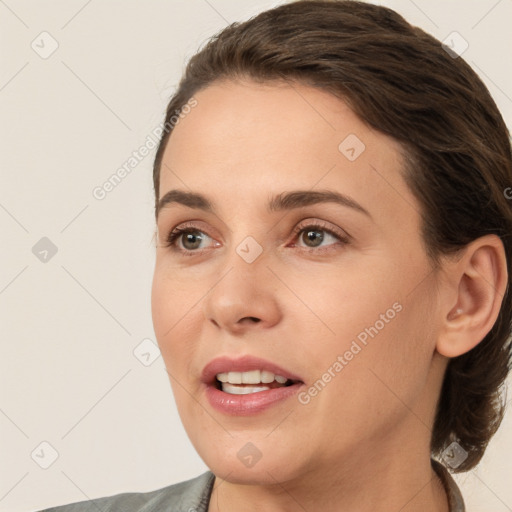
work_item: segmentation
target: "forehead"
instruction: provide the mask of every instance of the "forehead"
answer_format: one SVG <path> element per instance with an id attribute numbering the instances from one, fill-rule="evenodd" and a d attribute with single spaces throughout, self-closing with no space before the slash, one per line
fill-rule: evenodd
<path id="1" fill-rule="evenodd" d="M 399 173 L 403 165 L 400 145 L 392 139 L 370 128 L 352 112 L 345 102 L 325 91 L 299 84 L 239 82 L 226 81 L 212 84 L 195 95 L 198 104 L 175 127 L 170 137 L 163 157 L 160 179 L 160 198 L 170 189 L 199 190 L 208 195 L 220 195 L 223 203 L 236 196 L 243 197 L 248 201 L 259 197 L 265 204 L 269 193 L 277 194 L 290 189 L 329 188 L 357 196 L 361 203 L 371 205 L 377 201 L 408 210 L 415 201 Z M 400 195 L 403 204 L 396 203 Z M 396 216 L 404 214 L 397 210 Z"/>
<path id="2" fill-rule="evenodd" d="M 387 141 L 381 141 L 348 107 L 343 101 L 324 91 L 302 85 L 279 82 L 264 83 L 223 81 L 213 84 L 196 94 L 197 105 L 175 128 L 168 142 L 169 153 L 173 153 L 173 158 L 178 158 L 185 152 L 188 161 L 200 164 L 205 155 L 220 159 L 227 164 L 238 161 L 249 155 L 252 160 L 259 153 L 258 161 L 278 159 L 282 162 L 286 157 L 293 161 L 307 155 L 318 158 L 320 154 L 338 156 L 340 139 L 350 134 L 356 135 L 369 146 L 385 145 Z"/>

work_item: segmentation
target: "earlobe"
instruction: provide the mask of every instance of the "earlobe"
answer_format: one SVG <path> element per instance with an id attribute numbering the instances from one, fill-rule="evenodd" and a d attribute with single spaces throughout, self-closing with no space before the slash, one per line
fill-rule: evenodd
<path id="1" fill-rule="evenodd" d="M 506 288 L 508 276 L 505 251 L 500 238 L 495 235 L 486 235 L 470 243 L 467 247 L 464 255 L 453 267 L 450 271 L 455 279 L 449 280 L 452 284 L 457 287 L 455 303 L 450 305 L 447 312 L 443 317 L 436 346 L 436 350 L 442 355 L 451 358 L 459 356 L 469 351 L 482 341 L 492 328 L 498 317 Z"/>

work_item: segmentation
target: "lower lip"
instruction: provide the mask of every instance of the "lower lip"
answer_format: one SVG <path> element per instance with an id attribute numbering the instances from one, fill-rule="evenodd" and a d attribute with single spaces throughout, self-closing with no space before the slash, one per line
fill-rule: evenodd
<path id="1" fill-rule="evenodd" d="M 297 383 L 290 386 L 281 387 L 253 393 L 242 395 L 229 394 L 218 389 L 213 385 L 206 385 L 206 395 L 209 402 L 213 408 L 225 414 L 236 416 L 246 416 L 259 413 L 297 394 L 303 383 Z"/>

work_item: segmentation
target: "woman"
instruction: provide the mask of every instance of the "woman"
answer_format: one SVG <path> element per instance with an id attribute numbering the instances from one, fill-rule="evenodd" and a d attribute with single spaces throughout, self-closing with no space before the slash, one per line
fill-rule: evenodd
<path id="1" fill-rule="evenodd" d="M 158 243 L 152 294 L 153 323 L 181 418 L 192 443 L 210 470 L 197 478 L 148 493 L 123 494 L 51 509 L 57 511 L 196 511 L 275 510 L 464 512 L 464 501 L 449 471 L 468 471 L 478 464 L 504 413 L 500 392 L 510 366 L 512 215 L 508 191 L 512 181 L 511 147 L 504 121 L 482 82 L 456 52 L 407 22 L 390 9 L 360 2 L 308 0 L 287 4 L 226 28 L 192 58 L 166 113 L 166 126 L 154 164 L 155 210 Z"/>

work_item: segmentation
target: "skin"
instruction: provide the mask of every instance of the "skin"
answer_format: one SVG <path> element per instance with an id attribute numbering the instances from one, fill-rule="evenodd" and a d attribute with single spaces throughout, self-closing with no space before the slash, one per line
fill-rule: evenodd
<path id="1" fill-rule="evenodd" d="M 306 510 L 376 512 L 448 511 L 447 497 L 430 463 L 429 445 L 435 409 L 448 359 L 471 349 L 486 335 L 496 320 L 506 284 L 505 254 L 498 238 L 490 235 L 474 241 L 457 258 L 443 259 L 440 269 L 433 270 L 420 234 L 420 205 L 401 177 L 402 149 L 396 141 L 367 127 L 340 99 L 306 85 L 223 81 L 212 84 L 195 95 L 198 105 L 175 127 L 164 154 L 161 174 L 160 197 L 172 188 L 203 193 L 218 206 L 215 214 L 174 204 L 158 212 L 156 261 L 152 292 L 153 323 L 182 422 L 196 450 L 216 477 L 208 512 L 244 510 L 289 511 Z M 307 405 L 293 397 L 257 415 L 233 417 L 214 410 L 206 399 L 200 379 L 202 368 L 216 356 L 255 355 L 272 361 L 300 376 L 307 391 L 345 353 L 361 331 L 373 325 L 396 302 L 403 307 Z M 349 207 L 326 203 L 284 212 L 266 213 L 269 196 L 296 189 L 337 191 L 353 198 L 371 213 L 371 218 Z M 195 245 L 181 236 L 175 246 L 194 255 L 188 256 L 164 245 L 169 232 L 191 220 L 204 239 Z M 293 228 L 320 222 L 351 237 L 347 245 L 322 230 L 323 241 L 311 241 L 305 232 L 294 234 Z M 355 161 L 349 161 L 337 147 L 350 134 L 355 134 L 367 147 Z M 264 250 L 254 262 L 248 264 L 235 250 L 250 235 Z M 263 456 L 255 465 L 246 468 L 236 453 L 250 441 Z"/>

